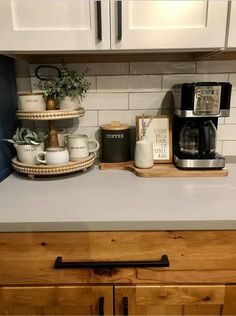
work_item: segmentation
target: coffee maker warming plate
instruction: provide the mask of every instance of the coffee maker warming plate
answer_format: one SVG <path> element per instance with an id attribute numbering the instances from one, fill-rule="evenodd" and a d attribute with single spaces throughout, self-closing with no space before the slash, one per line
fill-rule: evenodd
<path id="1" fill-rule="evenodd" d="M 174 162 L 176 166 L 177 167 L 181 169 L 223 169 L 225 166 L 225 158 L 219 154 L 217 153 L 216 153 L 214 158 L 198 159 L 197 157 L 196 159 L 192 158 L 181 158 L 176 155 L 174 155 Z"/>

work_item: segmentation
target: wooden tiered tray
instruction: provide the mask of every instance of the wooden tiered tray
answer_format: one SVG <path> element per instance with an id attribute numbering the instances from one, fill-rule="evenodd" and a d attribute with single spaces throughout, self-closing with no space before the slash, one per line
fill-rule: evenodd
<path id="1" fill-rule="evenodd" d="M 16 115 L 18 119 L 31 120 L 59 120 L 80 117 L 84 116 L 85 112 L 84 108 L 79 108 L 79 109 L 71 111 L 60 110 L 34 111 L 25 111 L 17 110 Z"/>
<path id="2" fill-rule="evenodd" d="M 153 168 L 147 169 L 142 169 L 135 167 L 133 160 L 128 162 L 118 163 L 100 163 L 99 166 L 101 170 L 128 170 L 134 172 L 138 177 L 154 178 L 189 177 L 224 177 L 228 175 L 228 171 L 226 168 L 219 170 L 181 170 L 176 168 L 174 164 L 170 163 L 166 164 L 154 164 Z"/>
<path id="3" fill-rule="evenodd" d="M 12 160 L 12 165 L 15 171 L 28 175 L 30 177 L 34 177 L 35 175 L 40 176 L 52 176 L 56 175 L 67 174 L 79 171 L 84 171 L 86 170 L 94 164 L 95 160 L 95 155 L 92 153 L 90 156 L 80 161 L 72 162 L 67 163 L 69 164 L 57 165 L 36 165 L 24 164 L 18 161 L 16 156 Z"/>

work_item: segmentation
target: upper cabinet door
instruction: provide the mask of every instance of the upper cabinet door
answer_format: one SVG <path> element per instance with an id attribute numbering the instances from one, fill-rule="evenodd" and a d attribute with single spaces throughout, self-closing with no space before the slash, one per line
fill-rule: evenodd
<path id="1" fill-rule="evenodd" d="M 229 29 L 228 38 L 227 47 L 230 48 L 236 48 L 236 3 L 233 1 L 231 2 L 230 15 Z"/>
<path id="2" fill-rule="evenodd" d="M 150 1 L 131 0 L 125 1 L 112 1 L 111 6 L 111 49 L 186 49 L 217 48 L 224 47 L 227 16 L 227 1 L 158 1 L 154 0 Z"/>
<path id="3" fill-rule="evenodd" d="M 43 0 L 39 1 L 25 0 L 9 0 L 7 1 L 0 1 L 0 51 L 69 51 L 110 49 L 109 11 L 109 1 L 77 0 Z"/>

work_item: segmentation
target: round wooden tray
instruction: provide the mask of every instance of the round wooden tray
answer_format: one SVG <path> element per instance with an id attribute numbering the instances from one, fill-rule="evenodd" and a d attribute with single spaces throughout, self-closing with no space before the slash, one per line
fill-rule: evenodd
<path id="1" fill-rule="evenodd" d="M 20 173 L 26 174 L 29 176 L 39 175 L 42 176 L 50 176 L 71 173 L 87 169 L 94 164 L 95 160 L 95 155 L 92 153 L 90 156 L 80 161 L 72 162 L 67 163 L 69 164 L 57 165 L 36 165 L 24 164 L 18 161 L 16 156 L 12 160 L 12 165 L 15 171 L 19 172 Z"/>
<path id="2" fill-rule="evenodd" d="M 36 112 L 30 111 L 23 111 L 19 110 L 15 113 L 18 119 L 32 120 L 58 120 L 75 118 L 84 116 L 85 112 L 84 108 L 81 108 L 76 110 L 70 111 L 60 110 L 56 110 L 34 111 Z"/>

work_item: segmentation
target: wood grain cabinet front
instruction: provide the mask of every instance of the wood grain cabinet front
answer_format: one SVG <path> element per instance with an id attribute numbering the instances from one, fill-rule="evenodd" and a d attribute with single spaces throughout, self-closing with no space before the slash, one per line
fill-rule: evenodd
<path id="1" fill-rule="evenodd" d="M 123 286 L 115 286 L 115 305 L 116 315 L 144 315 L 163 315 L 161 316 L 172 315 L 180 316 L 189 315 L 199 315 L 203 316 L 210 315 L 218 316 L 223 315 L 236 315 L 236 305 L 233 305 L 231 298 L 232 298 L 232 288 L 228 289 L 223 285 L 203 285 L 151 285 Z M 228 298 L 224 295 L 228 292 Z"/>
<path id="2" fill-rule="evenodd" d="M 103 316 L 108 315 L 112 315 L 113 311 L 113 291 L 112 286 L 39 286 L 35 287 L 31 286 L 21 286 L 17 287 L 4 287 L 0 289 L 0 315 L 81 315 L 85 316 L 94 315 Z"/>
<path id="3" fill-rule="evenodd" d="M 8 233 L 0 233 L 0 315 L 115 315 L 181 315 L 216 315 L 236 315 L 236 231 L 137 231 L 135 232 L 82 232 Z M 164 256 L 169 258 L 169 265 L 156 267 L 147 265 L 141 266 L 136 265 L 132 262 L 148 261 L 159 261 Z M 55 265 L 57 257 L 63 257 L 62 263 L 57 270 Z M 111 261 L 119 264 L 115 267 L 104 266 L 104 262 L 109 263 Z M 129 261 L 131 266 L 122 267 L 119 263 Z M 96 263 L 91 269 L 87 267 L 88 262 Z M 87 263 L 84 267 L 78 269 L 78 263 Z"/>

